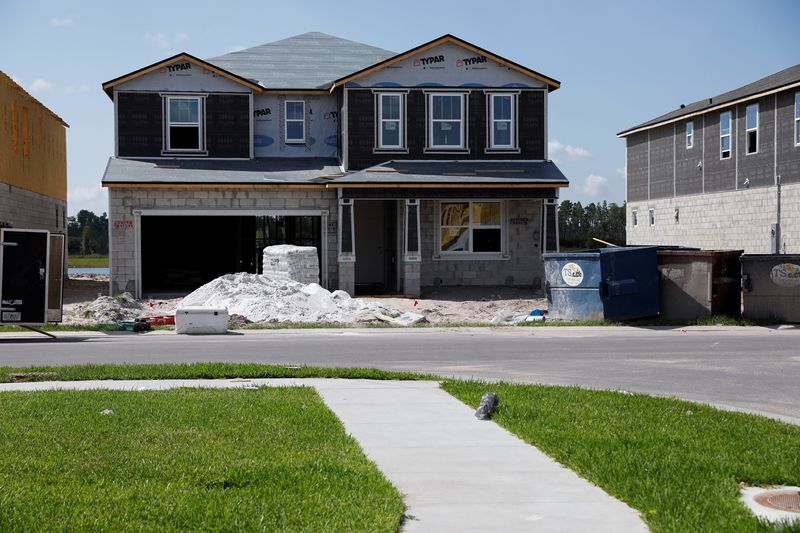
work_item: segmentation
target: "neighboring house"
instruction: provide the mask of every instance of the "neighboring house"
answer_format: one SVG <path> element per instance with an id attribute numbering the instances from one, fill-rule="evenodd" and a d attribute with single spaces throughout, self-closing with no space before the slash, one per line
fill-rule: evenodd
<path id="1" fill-rule="evenodd" d="M 322 285 L 354 293 L 397 292 L 417 296 L 423 286 L 478 285 L 541 286 L 543 273 L 542 251 L 557 249 L 556 203 L 559 189 L 569 182 L 547 156 L 547 99 L 559 82 L 448 34 L 401 54 L 320 33 L 308 33 L 206 60 L 182 53 L 105 83 L 102 87 L 115 104 L 115 155 L 109 160 L 102 184 L 109 189 L 112 294 L 131 290 L 135 295 L 187 291 L 226 272 L 260 272 L 261 251 L 267 245 L 285 243 L 318 247 Z"/>
<path id="2" fill-rule="evenodd" d="M 800 253 L 800 65 L 796 65 L 732 91 L 696 102 L 619 133 L 627 145 L 627 244 L 654 244 L 679 245 L 709 249 L 742 249 L 749 253 Z"/>
<path id="3" fill-rule="evenodd" d="M 66 233 L 67 221 L 66 123 L 5 74 L 0 71 L 0 184 L 0 227 L 27 229 L 43 229 L 55 233 Z"/>

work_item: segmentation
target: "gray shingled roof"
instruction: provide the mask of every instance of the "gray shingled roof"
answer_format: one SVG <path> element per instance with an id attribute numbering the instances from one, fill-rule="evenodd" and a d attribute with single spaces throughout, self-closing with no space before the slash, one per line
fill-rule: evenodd
<path id="1" fill-rule="evenodd" d="M 102 180 L 102 184 L 135 184 L 146 183 L 161 184 L 165 183 L 198 184 L 218 183 L 223 184 L 261 184 L 265 183 L 284 184 L 317 184 L 327 182 L 329 177 L 341 175 L 341 170 L 336 159 L 322 158 L 259 158 L 251 160 L 137 159 L 123 159 L 110 157 Z"/>
<path id="2" fill-rule="evenodd" d="M 319 89 L 328 88 L 333 81 L 396 55 L 396 53 L 368 45 L 318 32 L 309 32 L 285 39 L 207 59 L 209 62 L 238 75 L 261 83 L 265 88 L 292 89 Z"/>
<path id="3" fill-rule="evenodd" d="M 568 185 L 568 180 L 552 161 L 533 162 L 506 162 L 434 161 L 390 161 L 335 179 L 330 186 L 334 187 L 339 184 L 372 184 L 377 183 L 396 184 L 400 183 L 407 184 L 421 183 L 446 184 L 536 184 Z"/>
<path id="4" fill-rule="evenodd" d="M 695 102 L 620 132 L 618 135 L 623 136 L 634 130 L 651 127 L 670 120 L 695 113 L 757 94 L 779 88 L 793 83 L 800 82 L 800 64 L 798 64 L 731 91 Z"/>

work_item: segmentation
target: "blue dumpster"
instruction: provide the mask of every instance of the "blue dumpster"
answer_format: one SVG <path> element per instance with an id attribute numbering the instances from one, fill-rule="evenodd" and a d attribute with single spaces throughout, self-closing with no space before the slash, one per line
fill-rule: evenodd
<path id="1" fill-rule="evenodd" d="M 544 253 L 546 285 L 549 318 L 564 320 L 623 320 L 659 315 L 659 287 L 657 247 L 620 247 L 568 253 Z"/>

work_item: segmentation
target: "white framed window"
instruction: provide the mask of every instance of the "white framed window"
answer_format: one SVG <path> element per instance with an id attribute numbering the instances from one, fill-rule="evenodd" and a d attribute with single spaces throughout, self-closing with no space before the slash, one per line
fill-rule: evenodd
<path id="1" fill-rule="evenodd" d="M 795 139 L 795 146 L 800 146 L 800 92 L 796 92 L 795 95 L 794 111 Z"/>
<path id="2" fill-rule="evenodd" d="M 489 145 L 491 149 L 512 149 L 516 148 L 516 109 L 515 94 L 509 94 L 495 93 L 490 95 L 489 118 Z"/>
<path id="3" fill-rule="evenodd" d="M 463 254 L 498 253 L 502 252 L 503 233 L 502 224 L 502 201 L 441 201 L 440 206 L 440 253 L 445 254 Z"/>
<path id="4" fill-rule="evenodd" d="M 655 226 L 655 210 L 653 209 L 649 209 L 649 223 L 651 227 L 654 226 Z"/>
<path id="5" fill-rule="evenodd" d="M 305 102 L 301 100 L 287 100 L 285 103 L 285 143 L 305 143 Z"/>
<path id="6" fill-rule="evenodd" d="M 378 148 L 385 149 L 401 149 L 405 147 L 404 108 L 403 95 L 399 93 L 378 93 Z"/>
<path id="7" fill-rule="evenodd" d="M 759 106 L 757 102 L 756 104 L 747 105 L 745 118 L 746 124 L 746 154 L 748 155 L 758 153 L 758 124 Z"/>
<path id="8" fill-rule="evenodd" d="M 637 210 L 632 210 L 632 223 L 634 227 L 638 227 L 638 214 Z"/>
<path id="9" fill-rule="evenodd" d="M 686 124 L 686 148 L 689 149 L 693 148 L 694 128 L 693 121 L 688 121 Z"/>
<path id="10" fill-rule="evenodd" d="M 428 103 L 429 118 L 428 131 L 428 147 L 432 149 L 463 149 L 465 145 L 464 116 L 464 95 L 459 93 L 430 93 Z"/>
<path id="11" fill-rule="evenodd" d="M 729 159 L 731 156 L 731 125 L 732 123 L 730 110 L 720 114 L 720 159 Z"/>
<path id="12" fill-rule="evenodd" d="M 166 115 L 167 121 L 165 130 L 165 150 L 177 152 L 198 152 L 204 150 L 203 135 L 203 125 L 202 98 L 189 96 L 167 96 L 166 103 L 167 110 Z"/>

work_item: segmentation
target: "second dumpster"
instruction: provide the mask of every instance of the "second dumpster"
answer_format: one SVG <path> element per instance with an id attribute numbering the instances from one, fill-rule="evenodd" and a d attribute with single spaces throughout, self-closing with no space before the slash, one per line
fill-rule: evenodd
<path id="1" fill-rule="evenodd" d="M 661 318 L 668 320 L 685 321 L 706 318 L 716 315 L 738 317 L 741 313 L 740 265 L 739 261 L 743 251 L 739 250 L 729 251 L 685 249 L 658 249 L 658 268 L 660 273 L 661 307 Z"/>
<path id="2" fill-rule="evenodd" d="M 659 315 L 659 289 L 656 247 L 619 247 L 568 253 L 552 253 L 544 254 L 546 285 L 549 318 L 563 320 L 624 320 Z"/>

